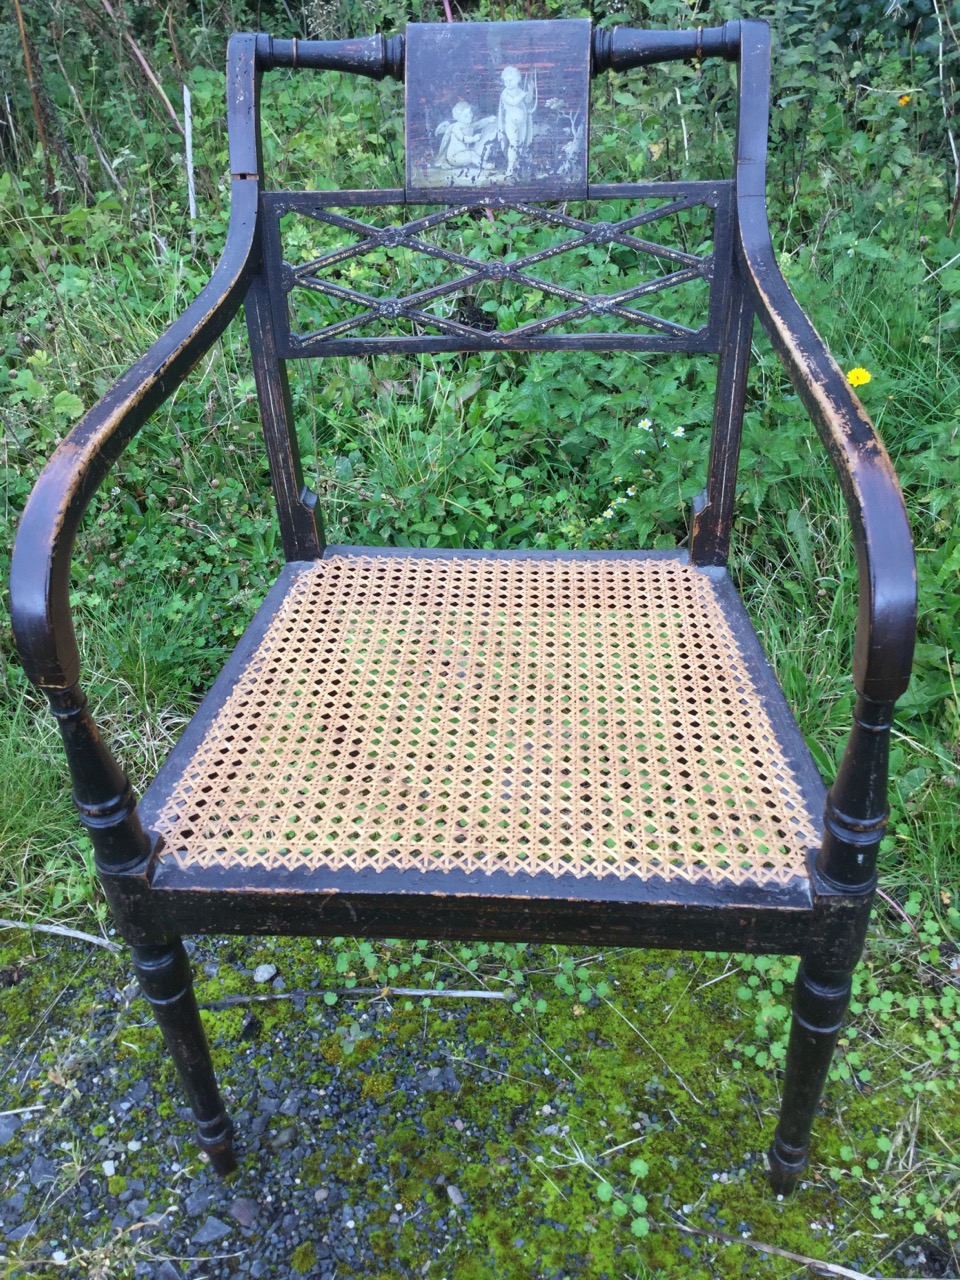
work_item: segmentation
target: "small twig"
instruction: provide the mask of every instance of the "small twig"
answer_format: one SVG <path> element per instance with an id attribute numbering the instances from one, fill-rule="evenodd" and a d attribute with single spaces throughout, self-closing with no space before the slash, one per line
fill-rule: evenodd
<path id="1" fill-rule="evenodd" d="M 564 1193 L 560 1187 L 547 1173 L 543 1166 L 535 1160 L 526 1152 L 521 1152 L 534 1169 L 547 1181 L 548 1181 L 564 1202 L 569 1202 L 569 1197 Z"/>
<path id="2" fill-rule="evenodd" d="M 938 53 L 938 76 L 940 84 L 940 97 L 945 129 L 953 162 L 953 188 L 951 204 L 947 222 L 947 236 L 952 235 L 955 220 L 960 209 L 960 156 L 952 125 L 953 108 L 947 89 L 947 80 L 944 68 L 945 59 L 944 50 L 945 41 L 944 20 L 938 0 L 933 0 L 933 7 L 938 27 L 939 36 Z M 952 79 L 949 87 L 953 89 Z"/>
<path id="3" fill-rule="evenodd" d="M 81 931 L 61 926 L 20 922 L 0 918 L 0 929 L 21 929 L 33 932 L 47 933 L 71 938 L 90 943 L 104 948 L 114 953 L 119 953 L 122 949 L 119 945 L 104 938 Z"/>
<path id="4" fill-rule="evenodd" d="M 899 914 L 907 924 L 915 938 L 919 939 L 919 935 L 909 916 L 901 905 L 884 891 L 878 888 L 876 891 L 878 896 L 893 910 Z"/>
<path id="5" fill-rule="evenodd" d="M 524 1077 L 517 1076 L 500 1070 L 487 1064 L 474 1061 L 466 1057 L 451 1055 L 450 1060 L 478 1070 L 485 1071 L 505 1079 L 513 1080 L 532 1089 L 536 1087 L 536 1082 Z"/>
<path id="6" fill-rule="evenodd" d="M 689 165 L 689 143 L 688 132 L 685 120 L 681 95 L 679 87 L 675 87 L 676 98 L 679 110 L 683 141 L 685 161 Z"/>
<path id="7" fill-rule="evenodd" d="M 534 1038 L 561 1063 L 562 1067 L 571 1074 L 582 1084 L 584 1078 L 573 1068 L 571 1064 L 567 1061 L 542 1038 L 536 1031 L 532 1031 Z"/>
<path id="8" fill-rule="evenodd" d="M 53 191 L 55 181 L 50 156 L 50 150 L 44 126 L 38 85 L 35 79 L 29 38 L 27 34 L 19 0 L 14 0 L 14 7 L 19 30 L 24 60 L 24 67 L 31 98 L 34 117 L 45 165 L 47 185 L 49 193 Z"/>
<path id="9" fill-rule="evenodd" d="M 596 1159 L 603 1159 L 636 1143 L 645 1141 L 648 1135 L 641 1135 L 633 1139 L 631 1139 L 598 1153 Z"/>
<path id="10" fill-rule="evenodd" d="M 423 989 L 387 986 L 383 987 L 354 987 L 350 988 L 284 992 L 226 997 L 220 1000 L 200 1003 L 201 1008 L 214 1011 L 242 1005 L 298 998 L 317 998 L 332 994 L 339 996 L 373 996 L 384 998 L 395 996 L 433 998 L 449 998 L 489 1000 L 514 1000 L 516 995 L 514 991 L 496 992 L 481 990 L 447 989 Z"/>
<path id="11" fill-rule="evenodd" d="M 3 101 L 8 133 L 13 152 L 15 169 L 19 171 L 22 167 L 17 132 L 11 110 L 11 96 L 9 92 L 4 92 Z"/>
<path id="12" fill-rule="evenodd" d="M 90 138 L 101 167 L 122 198 L 126 195 L 125 191 L 101 145 L 96 131 L 92 123 L 87 116 L 77 90 L 70 79 L 65 66 L 58 52 L 55 51 L 56 60 L 62 75 L 67 85 L 84 126 Z"/>
<path id="13" fill-rule="evenodd" d="M 934 278 L 943 271 L 953 266 L 956 262 L 960 261 L 960 253 L 957 253 L 947 261 L 940 266 L 930 271 L 923 279 L 923 284 Z"/>
<path id="14" fill-rule="evenodd" d="M 36 1105 L 0 1111 L 0 1117 L 4 1117 L 46 1110 L 46 1104 Z"/>
<path id="15" fill-rule="evenodd" d="M 703 983 L 695 990 L 699 992 L 729 977 L 733 976 L 741 971 L 740 966 L 731 967 L 729 963 L 727 967 L 723 973 L 714 977 Z"/>
<path id="16" fill-rule="evenodd" d="M 664 1025 L 669 1023 L 677 1009 L 681 1006 L 698 975 L 702 969 L 704 962 L 702 958 L 694 974 L 690 978 L 686 986 L 677 1001 L 674 1002 L 664 1020 Z"/>
<path id="17" fill-rule="evenodd" d="M 173 107 L 160 82 L 139 46 L 129 32 L 123 29 L 109 0 L 100 0 L 101 5 L 113 22 L 123 38 L 127 43 L 146 77 L 161 100 L 171 120 L 181 137 L 184 137 L 184 129 Z"/>
<path id="18" fill-rule="evenodd" d="M 716 1231 L 692 1227 L 679 1223 L 672 1223 L 677 1229 L 686 1233 L 714 1239 L 723 1243 L 742 1246 L 761 1252 L 781 1257 L 799 1263 L 815 1270 L 821 1274 L 840 1277 L 844 1280 L 872 1280 L 867 1274 L 839 1265 L 826 1262 L 786 1250 L 777 1246 L 766 1244 L 747 1238 L 733 1236 Z"/>

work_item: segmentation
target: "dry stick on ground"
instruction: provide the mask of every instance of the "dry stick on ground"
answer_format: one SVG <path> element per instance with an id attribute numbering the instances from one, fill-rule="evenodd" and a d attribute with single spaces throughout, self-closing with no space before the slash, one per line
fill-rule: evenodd
<path id="1" fill-rule="evenodd" d="M 160 82 L 139 46 L 129 32 L 123 29 L 109 0 L 100 0 L 101 5 L 129 46 L 135 58 L 149 82 L 161 100 L 172 122 L 182 138 L 185 130 Z"/>
<path id="2" fill-rule="evenodd" d="M 900 904 L 883 890 L 877 887 L 876 893 L 888 906 L 891 910 L 895 912 L 905 921 L 915 938 L 919 939 L 919 934 L 908 914 Z"/>
<path id="3" fill-rule="evenodd" d="M 634 1032 L 647 1048 L 654 1053 L 669 1072 L 701 1108 L 703 1103 L 677 1072 L 630 1020 L 604 995 L 603 1000 L 627 1025 Z"/>
<path id="4" fill-rule="evenodd" d="M 873 1280 L 867 1274 L 836 1264 L 832 1264 L 787 1250 L 774 1245 L 765 1244 L 748 1238 L 733 1236 L 716 1231 L 691 1227 L 677 1222 L 669 1224 L 685 1233 L 713 1239 L 726 1244 L 744 1247 L 799 1263 L 823 1275 L 840 1277 L 844 1280 Z"/>
<path id="5" fill-rule="evenodd" d="M 90 943 L 104 948 L 114 953 L 120 952 L 122 948 L 117 944 L 112 942 L 107 939 L 81 931 L 61 926 L 14 921 L 0 918 L 0 929 L 19 929 L 27 931 L 52 934 L 71 938 Z"/>
<path id="6" fill-rule="evenodd" d="M 234 1006 L 298 998 L 317 998 L 332 994 L 339 996 L 373 996 L 384 998 L 392 996 L 492 1000 L 516 1000 L 516 993 L 512 991 L 496 992 L 482 990 L 446 989 L 422 989 L 387 986 L 383 987 L 355 987 L 351 988 L 267 993 L 244 996 L 231 996 L 218 1000 L 200 1003 L 199 1008 L 211 1011 L 223 1010 Z"/>

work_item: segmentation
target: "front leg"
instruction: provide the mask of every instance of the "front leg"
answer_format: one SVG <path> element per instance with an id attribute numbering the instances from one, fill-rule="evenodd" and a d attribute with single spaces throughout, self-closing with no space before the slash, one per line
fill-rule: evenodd
<path id="1" fill-rule="evenodd" d="M 194 994 L 189 961 L 181 941 L 177 940 L 160 946 L 133 946 L 132 951 L 134 965 L 142 992 L 152 1007 L 168 1050 L 176 1067 L 196 1121 L 200 1148 L 208 1155 L 215 1171 L 222 1176 L 231 1173 L 237 1168 L 233 1145 L 233 1127 L 218 1089 L 209 1048 Z"/>

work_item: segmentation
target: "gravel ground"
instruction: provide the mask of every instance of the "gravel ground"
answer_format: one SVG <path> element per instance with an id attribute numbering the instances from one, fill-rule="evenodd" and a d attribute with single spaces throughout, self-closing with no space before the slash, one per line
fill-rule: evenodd
<path id="1" fill-rule="evenodd" d="M 724 1248 L 707 1231 L 782 1243 L 801 1229 L 806 1253 L 860 1271 L 866 1209 L 822 1182 L 780 1205 L 764 1186 L 762 1144 L 769 1135 L 776 1084 L 758 1072 L 731 1086 L 703 1048 L 707 1019 L 730 1019 L 732 1006 L 718 1003 L 714 978 L 685 1014 L 699 1022 L 686 1059 L 662 1037 L 674 1001 L 684 1002 L 703 961 L 652 955 L 632 972 L 644 997 L 618 995 L 636 1023 L 620 1043 L 613 1036 L 626 1019 L 596 1002 L 555 999 L 542 1019 L 518 1017 L 504 1001 L 440 1000 L 429 1008 L 393 997 L 325 1002 L 324 987 L 338 980 L 329 961 L 319 978 L 315 942 L 214 939 L 189 944 L 220 1080 L 238 1131 L 239 1172 L 226 1182 L 217 1178 L 193 1145 L 191 1120 L 127 960 L 84 942 L 6 932 L 0 942 L 0 1276 L 128 1280 L 385 1277 L 632 1280 L 653 1275 L 792 1278 L 808 1271 L 757 1251 Z M 658 1230 L 641 1243 L 597 1192 L 598 1180 L 608 1177 L 625 1205 L 638 1188 L 627 1167 L 639 1151 L 669 1171 L 657 1188 L 643 1183 Z M 956 1276 L 951 1257 L 933 1240 L 885 1245 L 885 1275 Z M 684 1017 L 670 1024 L 685 1047 Z M 682 1067 L 682 1077 L 664 1063 L 660 1049 Z M 680 1223 L 697 1224 L 700 1235 L 682 1235 Z"/>
<path id="2" fill-rule="evenodd" d="M 456 1113 L 464 1072 L 477 1084 L 494 1083 L 508 1064 L 463 1030 L 471 1014 L 464 1000 L 430 1011 L 430 1035 L 412 1035 L 360 1065 L 365 1044 L 383 1039 L 383 1023 L 396 1019 L 391 1000 L 341 1001 L 333 1008 L 311 994 L 285 991 L 283 941 L 276 942 L 276 964 L 245 962 L 246 941 L 209 938 L 188 946 L 198 976 L 216 979 L 199 992 L 214 995 L 225 976 L 248 987 L 251 997 L 270 992 L 285 999 L 235 1005 L 228 1015 L 232 1043 L 224 1043 L 211 1026 L 214 1054 L 238 1136 L 239 1172 L 226 1182 L 217 1178 L 191 1144 L 192 1125 L 126 961 L 80 943 L 36 937 L 31 954 L 0 973 L 6 996 L 20 996 L 24 1019 L 0 1051 L 0 1108 L 11 1113 L 0 1116 L 0 1237 L 11 1275 L 178 1278 L 221 1277 L 455 1275 L 470 1247 L 471 1204 L 457 1184 L 457 1158 L 497 1166 L 512 1189 L 529 1180 L 516 1153 L 496 1155 L 482 1149 L 494 1133 L 479 1134 Z M 526 1241 L 517 1232 L 517 1274 L 553 1277 L 584 1273 L 584 1250 L 572 1241 L 568 1267 L 530 1270 L 521 1257 Z M 442 1141 L 445 1157 L 424 1183 L 424 1156 Z M 411 1156 L 399 1155 L 391 1137 L 402 1123 Z M 409 1186 L 414 1165 L 420 1186 Z M 60 971 L 53 985 L 49 965 Z"/>

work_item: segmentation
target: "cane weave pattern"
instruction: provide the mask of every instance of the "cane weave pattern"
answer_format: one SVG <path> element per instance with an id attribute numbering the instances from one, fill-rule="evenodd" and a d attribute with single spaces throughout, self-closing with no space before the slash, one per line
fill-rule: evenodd
<path id="1" fill-rule="evenodd" d="M 158 817 L 165 851 L 182 865 L 492 871 L 782 884 L 804 872 L 804 851 L 816 843 L 816 828 L 709 579 L 683 562 L 666 559 L 515 559 L 334 556 L 301 573 Z"/>

